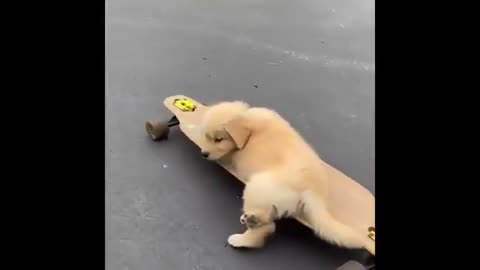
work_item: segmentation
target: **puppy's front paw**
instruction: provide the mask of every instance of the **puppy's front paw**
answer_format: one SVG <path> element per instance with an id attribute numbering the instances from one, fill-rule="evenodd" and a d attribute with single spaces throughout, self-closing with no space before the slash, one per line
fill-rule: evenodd
<path id="1" fill-rule="evenodd" d="M 228 243 L 233 247 L 239 248 L 240 247 L 245 247 L 247 246 L 245 242 L 244 236 L 241 234 L 233 234 L 228 237 Z"/>
<path id="2" fill-rule="evenodd" d="M 245 234 L 236 234 L 230 235 L 228 239 L 228 243 L 233 247 L 238 248 L 259 248 L 263 246 L 264 241 L 262 237 L 254 237 L 251 235 L 247 234 L 243 233 Z"/>

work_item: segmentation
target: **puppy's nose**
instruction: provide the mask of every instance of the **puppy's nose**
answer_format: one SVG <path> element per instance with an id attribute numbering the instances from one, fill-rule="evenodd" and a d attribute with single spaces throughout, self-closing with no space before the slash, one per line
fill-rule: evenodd
<path id="1" fill-rule="evenodd" d="M 201 154 L 204 158 L 208 158 L 209 156 L 209 152 L 202 151 Z"/>

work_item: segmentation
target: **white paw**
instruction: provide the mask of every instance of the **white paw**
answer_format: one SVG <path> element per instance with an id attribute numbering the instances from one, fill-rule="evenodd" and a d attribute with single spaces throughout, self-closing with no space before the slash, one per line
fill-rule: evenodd
<path id="1" fill-rule="evenodd" d="M 228 241 L 229 245 L 233 246 L 234 247 L 245 247 L 247 246 L 244 240 L 244 236 L 241 234 L 233 234 L 228 237 Z"/>

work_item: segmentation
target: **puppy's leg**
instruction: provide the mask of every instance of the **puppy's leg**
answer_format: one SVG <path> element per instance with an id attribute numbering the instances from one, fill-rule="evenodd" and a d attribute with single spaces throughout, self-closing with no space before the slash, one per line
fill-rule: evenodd
<path id="1" fill-rule="evenodd" d="M 242 234 L 233 234 L 228 239 L 228 243 L 232 246 L 237 247 L 258 248 L 263 246 L 267 237 L 275 232 L 275 225 L 274 221 L 278 212 L 273 203 L 272 197 L 267 195 L 266 190 L 270 186 L 264 184 L 268 179 L 268 175 L 264 174 L 252 177 L 245 187 L 243 194 L 243 209 L 244 213 L 240 218 L 240 222 L 246 226 L 247 230 Z"/>
<path id="2" fill-rule="evenodd" d="M 248 228 L 243 234 L 237 234 L 231 235 L 228 239 L 228 243 L 232 246 L 237 247 L 258 248 L 263 246 L 266 240 L 266 238 L 275 232 L 275 225 L 274 220 L 280 217 L 277 207 L 274 205 L 265 209 L 253 209 L 245 206 L 250 206 L 249 201 L 245 201 L 244 206 L 245 213 L 241 215 L 240 222 Z M 299 211 L 303 211 L 304 205 L 298 201 L 296 206 Z M 284 211 L 281 215 L 280 218 L 288 216 L 288 211 Z"/>
<path id="3" fill-rule="evenodd" d="M 275 232 L 275 222 L 270 222 L 259 227 L 255 227 L 249 228 L 242 234 L 234 234 L 228 237 L 228 243 L 234 247 L 257 248 L 259 248 L 263 246 L 267 237 Z"/>
<path id="4" fill-rule="evenodd" d="M 275 206 L 265 209 L 247 209 L 250 211 L 244 213 L 240 218 L 240 222 L 246 226 L 247 230 L 242 234 L 237 234 L 231 235 L 228 239 L 228 243 L 232 246 L 237 247 L 258 248 L 263 246 L 267 237 L 275 232 L 275 226 L 274 219 L 277 214 L 277 210 Z"/>
<path id="5" fill-rule="evenodd" d="M 273 205 L 272 208 L 270 212 L 266 211 L 263 211 L 266 213 L 259 213 L 258 211 L 255 213 L 252 212 L 250 213 L 245 212 L 245 213 L 241 215 L 240 219 L 240 223 L 245 225 L 248 228 L 254 229 L 270 223 L 273 222 L 275 217 L 277 213 L 277 208 Z"/>

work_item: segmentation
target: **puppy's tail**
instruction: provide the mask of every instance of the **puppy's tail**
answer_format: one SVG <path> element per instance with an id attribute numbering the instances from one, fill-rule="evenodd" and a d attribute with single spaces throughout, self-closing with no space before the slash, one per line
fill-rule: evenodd
<path id="1" fill-rule="evenodd" d="M 306 218 L 313 228 L 314 232 L 321 238 L 335 245 L 347 248 L 356 249 L 366 248 L 372 255 L 375 255 L 375 246 L 370 243 L 366 243 L 366 239 L 349 227 L 338 221 L 332 216 L 330 214 L 323 200 L 310 191 L 303 193 L 304 210 L 303 210 Z"/>

